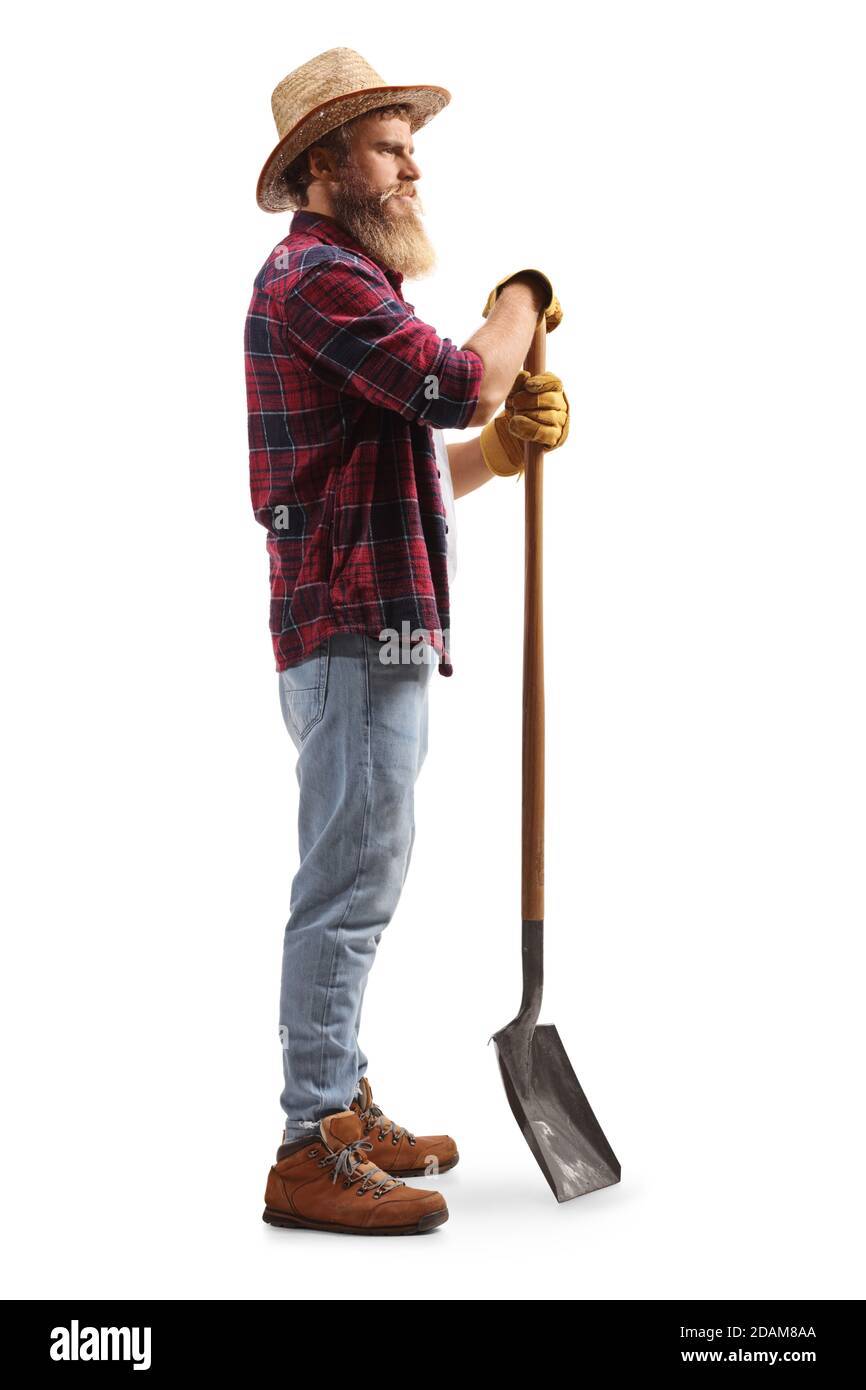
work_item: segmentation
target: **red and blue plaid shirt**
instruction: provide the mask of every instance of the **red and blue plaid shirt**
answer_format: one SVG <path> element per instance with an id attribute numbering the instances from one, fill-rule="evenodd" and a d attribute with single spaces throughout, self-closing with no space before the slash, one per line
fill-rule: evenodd
<path id="1" fill-rule="evenodd" d="M 278 671 L 300 662 L 332 633 L 359 631 L 381 639 L 384 629 L 417 642 L 419 633 L 439 652 L 439 673 L 450 676 L 446 519 L 435 455 L 433 428 L 465 428 L 478 402 L 483 371 L 482 359 L 471 350 L 460 349 L 417 318 L 401 292 L 402 274 L 373 261 L 345 228 L 330 217 L 303 210 L 294 212 L 288 238 L 274 248 L 255 280 L 244 334 L 252 504 L 256 518 L 267 530 L 271 594 L 270 627 Z"/>

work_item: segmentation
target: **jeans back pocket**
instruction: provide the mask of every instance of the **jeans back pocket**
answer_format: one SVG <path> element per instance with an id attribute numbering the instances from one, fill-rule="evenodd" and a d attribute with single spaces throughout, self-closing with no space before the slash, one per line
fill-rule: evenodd
<path id="1" fill-rule="evenodd" d="M 296 741 L 303 741 L 323 716 L 327 685 L 329 646 L 327 640 L 305 660 L 284 670 L 279 673 L 281 711 L 290 735 L 296 736 Z"/>

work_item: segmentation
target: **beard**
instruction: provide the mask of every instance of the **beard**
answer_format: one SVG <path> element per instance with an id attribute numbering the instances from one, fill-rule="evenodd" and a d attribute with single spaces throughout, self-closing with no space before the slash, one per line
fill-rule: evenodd
<path id="1" fill-rule="evenodd" d="M 404 184 L 382 192 L 371 191 L 367 183 L 352 165 L 347 165 L 340 181 L 331 191 L 334 216 L 351 234 L 371 258 L 413 280 L 429 275 L 436 265 L 436 254 L 419 216 L 422 211 L 418 195 L 407 197 Z M 401 197 L 401 208 L 392 212 L 387 205 L 396 197 Z"/>

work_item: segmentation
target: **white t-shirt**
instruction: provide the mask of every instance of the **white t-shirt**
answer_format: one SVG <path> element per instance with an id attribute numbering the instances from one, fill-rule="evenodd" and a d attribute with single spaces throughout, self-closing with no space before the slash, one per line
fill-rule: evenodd
<path id="1" fill-rule="evenodd" d="M 433 432 L 437 465 L 440 475 L 440 484 L 446 513 L 447 535 L 447 568 L 449 587 L 453 582 L 456 571 L 456 512 L 451 473 L 443 430 L 433 427 Z"/>

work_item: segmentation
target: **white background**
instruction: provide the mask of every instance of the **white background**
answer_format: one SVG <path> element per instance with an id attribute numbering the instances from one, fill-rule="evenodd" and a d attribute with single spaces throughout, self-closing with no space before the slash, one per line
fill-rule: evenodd
<path id="1" fill-rule="evenodd" d="M 861 5 L 715 2 L 403 7 L 176 4 L 19 7 L 4 58 L 4 502 L 2 508 L 5 849 L 2 975 L 4 1294 L 17 1297 L 605 1299 L 863 1297 L 864 566 L 864 13 Z M 519 1005 L 519 819 L 522 484 L 497 481 L 459 503 L 459 567 L 453 602 L 454 678 L 432 677 L 430 755 L 418 786 L 418 836 L 407 888 L 369 980 L 363 1034 L 375 1095 L 398 1124 L 457 1137 L 462 1162 L 441 1180 L 452 1219 L 430 1238 L 381 1242 L 270 1230 L 260 1220 L 266 1174 L 281 1136 L 278 968 L 295 858 L 295 754 L 281 721 L 270 641 L 265 536 L 250 510 L 241 333 L 254 275 L 290 222 L 255 207 L 255 178 L 276 139 L 269 94 L 288 70 L 334 45 L 354 46 L 391 82 L 431 81 L 452 91 L 451 105 L 416 137 L 427 223 L 440 257 L 436 277 L 405 287 L 419 314 L 460 345 L 477 327 L 489 287 L 522 264 L 545 269 L 566 311 L 547 354 L 573 405 L 570 441 L 546 466 L 547 980 L 542 1020 L 554 1022 L 623 1168 L 621 1185 L 558 1207 L 509 1113 L 489 1038 Z"/>

